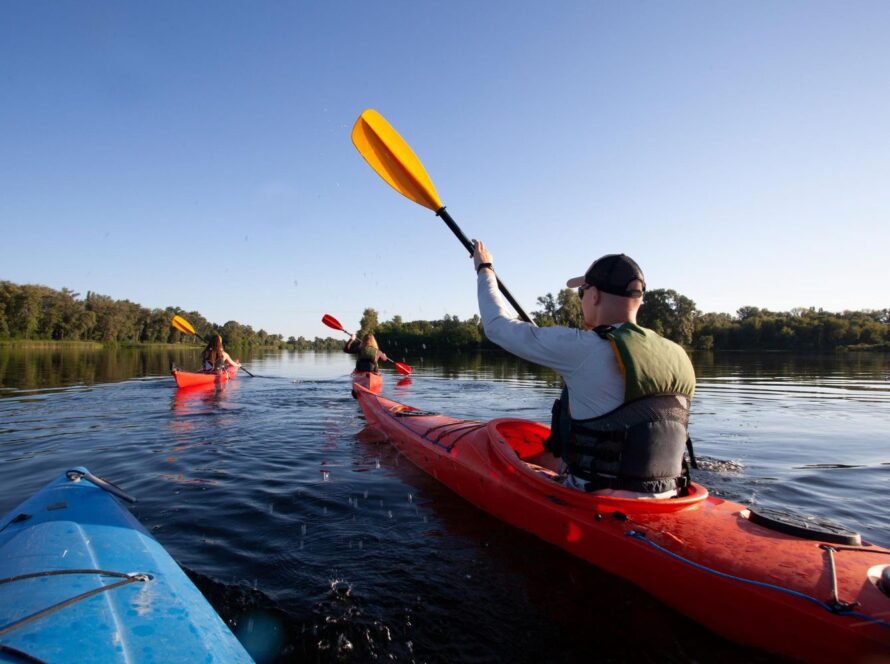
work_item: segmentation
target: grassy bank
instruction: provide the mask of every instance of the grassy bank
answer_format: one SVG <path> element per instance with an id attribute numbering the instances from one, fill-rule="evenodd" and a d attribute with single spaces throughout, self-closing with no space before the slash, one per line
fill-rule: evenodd
<path id="1" fill-rule="evenodd" d="M 176 349 L 203 348 L 203 344 L 173 343 L 121 343 L 117 342 L 107 343 L 88 341 L 42 340 L 32 340 L 15 339 L 11 340 L 0 340 L 0 347 L 8 347 L 24 349 L 75 349 L 94 350 L 124 348 Z"/>

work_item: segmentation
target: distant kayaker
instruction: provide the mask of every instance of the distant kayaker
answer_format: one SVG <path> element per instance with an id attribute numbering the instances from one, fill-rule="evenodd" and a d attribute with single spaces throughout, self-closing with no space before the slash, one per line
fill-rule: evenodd
<path id="1" fill-rule="evenodd" d="M 219 335 L 214 335 L 202 354 L 203 370 L 217 370 L 224 369 L 229 366 L 241 367 L 240 362 L 232 359 L 224 349 L 221 336 Z"/>
<path id="2" fill-rule="evenodd" d="M 635 323 L 646 287 L 643 273 L 637 263 L 624 254 L 610 254 L 595 260 L 583 276 L 567 280 L 567 287 L 578 288 L 585 328 L 581 330 L 561 326 L 539 327 L 514 318 L 501 299 L 492 265 L 492 256 L 481 241 L 474 241 L 479 309 L 486 337 L 506 350 L 526 360 L 552 368 L 562 376 L 565 384 L 561 397 L 553 404 L 551 435 L 545 446 L 554 456 L 562 459 L 565 485 L 611 495 L 641 498 L 661 498 L 676 495 L 688 485 L 688 470 L 683 456 L 688 440 L 687 428 L 689 409 L 695 386 L 694 369 L 682 347 Z"/>
<path id="3" fill-rule="evenodd" d="M 389 361 L 389 358 L 379 350 L 378 344 L 372 332 L 363 337 L 360 342 L 355 334 L 351 334 L 349 339 L 344 346 L 344 352 L 358 355 L 356 362 L 355 370 L 362 372 L 378 372 L 378 363 L 381 361 Z"/>

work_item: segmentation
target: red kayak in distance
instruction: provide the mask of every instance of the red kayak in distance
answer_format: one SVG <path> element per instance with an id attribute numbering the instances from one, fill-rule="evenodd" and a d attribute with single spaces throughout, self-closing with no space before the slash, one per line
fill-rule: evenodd
<path id="1" fill-rule="evenodd" d="M 858 534 L 831 523 L 767 508 L 750 508 L 709 494 L 707 488 L 692 482 L 685 496 L 667 499 L 634 499 L 600 495 L 564 486 L 557 478 L 558 460 L 543 449 L 550 428 L 522 419 L 464 420 L 425 412 L 382 397 L 356 383 L 352 388 L 369 425 L 418 466 L 478 508 L 633 583 L 676 610 L 730 640 L 811 662 L 890 662 L 890 549 L 863 542 Z"/>
<path id="2" fill-rule="evenodd" d="M 177 387 L 182 388 L 200 386 L 205 386 L 224 383 L 237 377 L 238 371 L 238 367 L 232 366 L 227 366 L 225 370 L 210 370 L 194 372 L 189 372 L 173 367 L 172 374 L 176 382 Z"/>
<path id="3" fill-rule="evenodd" d="M 364 372 L 354 371 L 352 374 L 352 380 L 354 385 L 358 385 L 371 392 L 377 394 L 382 390 L 383 380 L 383 376 L 378 372 Z"/>

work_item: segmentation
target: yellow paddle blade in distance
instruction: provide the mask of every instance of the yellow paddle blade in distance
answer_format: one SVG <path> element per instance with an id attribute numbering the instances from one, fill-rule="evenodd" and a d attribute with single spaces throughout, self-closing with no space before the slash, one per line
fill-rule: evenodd
<path id="1" fill-rule="evenodd" d="M 422 164 L 408 144 L 388 122 L 375 110 L 367 109 L 357 119 L 352 132 L 352 142 L 373 169 L 391 186 L 398 192 L 417 203 L 434 211 L 441 209 L 442 205 L 435 188 Z"/>
<path id="2" fill-rule="evenodd" d="M 192 335 L 196 335 L 195 328 L 185 319 L 179 315 L 175 315 L 171 322 L 172 326 L 181 332 Z"/>

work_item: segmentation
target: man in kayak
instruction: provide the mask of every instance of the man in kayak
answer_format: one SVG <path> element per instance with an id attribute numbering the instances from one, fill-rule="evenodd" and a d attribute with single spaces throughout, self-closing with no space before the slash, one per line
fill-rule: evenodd
<path id="1" fill-rule="evenodd" d="M 202 354 L 203 370 L 208 371 L 225 369 L 228 366 L 240 367 L 240 362 L 232 359 L 223 347 L 222 339 L 220 335 L 214 335 Z"/>
<path id="2" fill-rule="evenodd" d="M 567 287 L 578 288 L 584 319 L 584 330 L 559 326 L 539 327 L 514 318 L 501 299 L 492 265 L 492 256 L 481 241 L 474 241 L 479 307 L 486 337 L 506 350 L 526 360 L 552 368 L 562 376 L 565 384 L 561 397 L 553 404 L 551 437 L 545 446 L 553 455 L 563 460 L 566 486 L 625 497 L 662 498 L 680 494 L 690 481 L 683 453 L 688 444 L 687 428 L 689 409 L 695 386 L 694 369 L 682 347 L 635 323 L 646 285 L 643 273 L 635 261 L 623 254 L 606 255 L 595 261 L 582 276 L 568 280 Z"/>
<path id="3" fill-rule="evenodd" d="M 362 372 L 373 372 L 377 373 L 379 370 L 378 361 L 389 361 L 389 359 L 384 353 L 380 351 L 375 336 L 371 333 L 367 333 L 360 343 L 355 334 L 351 334 L 349 339 L 344 346 L 344 352 L 357 355 L 355 371 Z"/>

